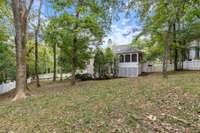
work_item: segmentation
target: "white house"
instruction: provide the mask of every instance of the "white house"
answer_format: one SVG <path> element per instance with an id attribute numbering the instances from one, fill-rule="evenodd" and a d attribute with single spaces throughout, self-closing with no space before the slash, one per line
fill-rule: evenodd
<path id="1" fill-rule="evenodd" d="M 113 51 L 118 57 L 118 77 L 136 77 L 140 75 L 142 71 L 142 67 L 141 63 L 142 59 L 142 54 L 143 54 L 142 52 L 132 48 L 128 45 L 116 45 L 118 46 L 114 46 L 112 50 L 113 50 Z"/>
<path id="2" fill-rule="evenodd" d="M 186 59 L 191 61 L 194 60 L 199 60 L 200 58 L 200 41 L 195 40 L 194 42 L 193 40 L 187 48 L 188 50 L 188 59 Z"/>
<path id="3" fill-rule="evenodd" d="M 192 41 L 188 47 L 187 46 L 188 51 L 186 60 L 183 62 L 183 68 L 186 70 L 200 70 L 200 40 L 194 40 L 196 41 Z"/>

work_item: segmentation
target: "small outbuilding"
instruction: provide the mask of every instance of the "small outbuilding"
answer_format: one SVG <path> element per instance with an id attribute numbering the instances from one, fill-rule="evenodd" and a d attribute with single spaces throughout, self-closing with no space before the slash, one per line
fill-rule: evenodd
<path id="1" fill-rule="evenodd" d="M 141 75 L 142 71 L 142 63 L 141 65 L 143 54 L 142 52 L 137 50 L 133 48 L 128 45 L 117 45 L 112 48 L 113 52 L 118 56 L 118 77 L 136 77 L 140 75 Z"/>

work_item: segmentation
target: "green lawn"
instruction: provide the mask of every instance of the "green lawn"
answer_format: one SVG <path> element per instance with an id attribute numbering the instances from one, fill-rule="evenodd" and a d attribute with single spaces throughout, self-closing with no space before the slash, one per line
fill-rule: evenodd
<path id="1" fill-rule="evenodd" d="M 180 72 L 170 74 L 168 79 L 163 79 L 160 74 L 153 74 L 146 76 L 142 76 L 138 78 L 126 78 L 101 81 L 95 81 L 79 82 L 76 86 L 71 87 L 68 81 L 53 83 L 43 82 L 41 88 L 36 89 L 32 86 L 30 86 L 34 95 L 24 100 L 21 100 L 13 103 L 3 98 L 0 103 L 0 132 L 7 132 L 11 131 L 19 133 L 34 132 L 43 132 L 41 133 L 50 132 L 62 133 L 65 132 L 100 132 L 104 133 L 111 132 L 170 132 L 200 132 L 200 72 Z"/>

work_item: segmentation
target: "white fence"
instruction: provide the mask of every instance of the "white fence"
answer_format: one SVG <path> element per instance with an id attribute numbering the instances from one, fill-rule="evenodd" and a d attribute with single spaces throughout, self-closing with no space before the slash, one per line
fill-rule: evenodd
<path id="1" fill-rule="evenodd" d="M 1 84 L 0 87 L 0 94 L 3 94 L 10 91 L 16 87 L 16 81 L 12 81 L 14 82 L 5 83 Z M 27 82 L 30 83 L 31 82 L 31 78 L 27 79 Z"/>
<path id="2" fill-rule="evenodd" d="M 16 88 L 16 81 L 14 81 L 12 82 L 0 84 L 0 94 L 3 94 L 10 91 L 15 88 Z M 52 80 L 53 78 L 53 74 L 51 73 L 47 74 L 43 74 L 39 75 L 40 80 Z M 63 75 L 63 79 L 65 79 L 69 77 L 71 75 L 69 74 L 63 74 L 62 77 Z M 27 78 L 27 83 L 31 83 L 31 78 L 29 78 L 28 80 Z M 60 78 L 60 74 L 58 74 L 57 73 L 56 78 Z"/>
<path id="3" fill-rule="evenodd" d="M 162 72 L 162 64 L 158 64 L 144 63 L 142 66 L 142 72 Z M 200 60 L 193 60 L 191 61 L 184 61 L 183 64 L 183 69 L 186 70 L 200 70 Z M 174 64 L 168 64 L 168 71 L 173 71 L 174 69 Z"/>
<path id="4" fill-rule="evenodd" d="M 184 61 L 183 65 L 183 69 L 186 70 L 200 70 L 200 60 L 193 60 L 191 61 Z"/>
<path id="5" fill-rule="evenodd" d="M 163 68 L 162 64 L 154 64 L 144 63 L 142 66 L 142 72 L 162 72 L 162 66 Z M 173 71 L 174 69 L 174 65 L 172 64 L 168 64 L 167 71 Z"/>
<path id="6" fill-rule="evenodd" d="M 47 74 L 40 74 L 39 77 L 40 80 L 49 80 L 53 79 L 53 73 L 49 73 Z M 62 76 L 63 79 L 68 79 L 66 78 L 70 77 L 71 74 L 69 74 L 63 73 Z M 60 78 L 61 74 L 56 74 L 56 77 L 57 79 Z"/>

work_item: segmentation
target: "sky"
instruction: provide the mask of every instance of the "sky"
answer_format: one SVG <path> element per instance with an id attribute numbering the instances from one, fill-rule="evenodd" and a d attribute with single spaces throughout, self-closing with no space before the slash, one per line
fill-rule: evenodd
<path id="1" fill-rule="evenodd" d="M 128 16 L 127 17 L 126 13 L 119 13 L 119 20 L 113 20 L 111 27 L 111 31 L 107 33 L 107 36 L 103 39 L 104 43 L 104 47 L 105 46 L 108 44 L 108 40 L 111 39 L 113 44 L 118 45 L 122 45 L 129 44 L 131 43 L 133 38 L 140 32 L 135 30 L 137 29 L 141 29 L 141 27 L 142 27 L 136 12 L 130 12 Z"/>

